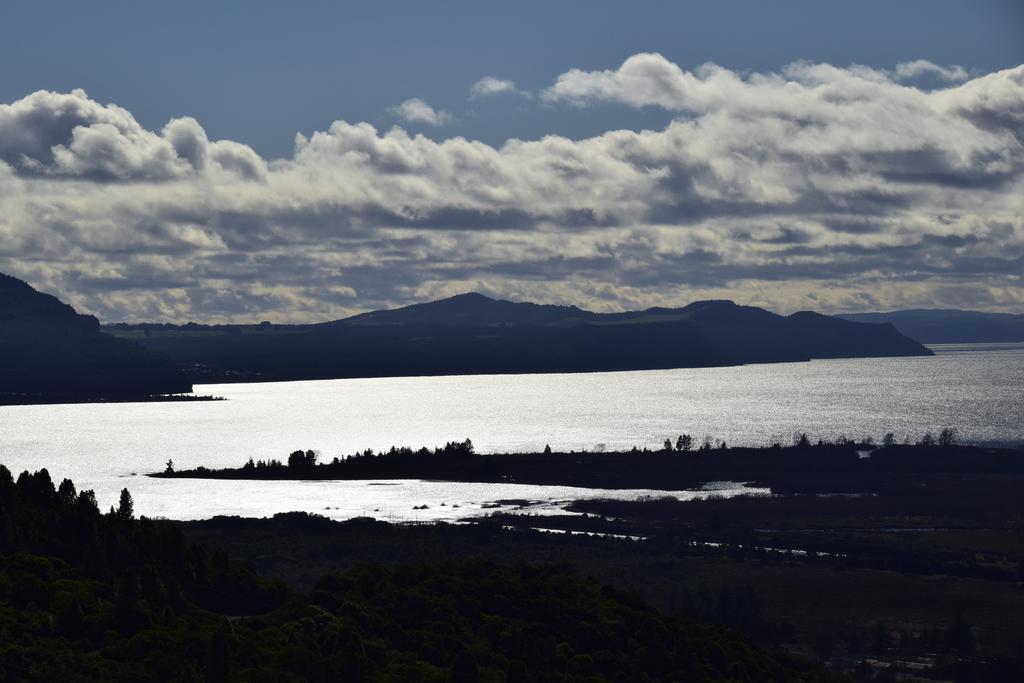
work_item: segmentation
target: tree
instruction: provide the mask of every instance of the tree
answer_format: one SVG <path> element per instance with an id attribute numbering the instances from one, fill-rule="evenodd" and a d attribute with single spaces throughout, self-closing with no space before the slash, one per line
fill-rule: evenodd
<path id="1" fill-rule="evenodd" d="M 132 497 L 127 488 L 123 488 L 120 495 L 119 504 L 116 513 L 116 517 L 121 520 L 131 520 L 134 516 L 133 502 Z"/>
<path id="2" fill-rule="evenodd" d="M 288 462 L 288 467 L 292 469 L 305 469 L 314 467 L 316 464 L 317 454 L 312 450 L 303 451 L 301 450 L 296 450 L 289 455 Z"/>
<path id="3" fill-rule="evenodd" d="M 76 489 L 72 481 L 66 478 L 61 483 L 57 493 L 57 498 L 60 503 L 66 505 L 71 505 L 75 503 L 77 499 L 77 494 Z"/>
<path id="4" fill-rule="evenodd" d="M 99 511 L 97 499 L 93 490 L 90 489 L 82 491 L 79 495 L 77 503 L 80 509 L 92 513 L 98 513 Z"/>
<path id="5" fill-rule="evenodd" d="M 669 439 L 665 439 L 663 446 L 663 450 L 667 452 L 671 452 L 673 449 L 673 445 L 671 440 Z"/>
<path id="6" fill-rule="evenodd" d="M 689 452 L 693 448 L 693 438 L 688 434 L 682 434 L 677 438 L 676 445 L 676 451 Z"/>
<path id="7" fill-rule="evenodd" d="M 887 432 L 883 438 L 883 446 L 888 448 L 894 446 L 896 442 L 895 436 L 893 432 Z"/>
<path id="8" fill-rule="evenodd" d="M 810 442 L 808 437 L 806 433 L 800 433 L 794 437 L 794 445 L 800 448 L 806 448 L 810 447 Z"/>
<path id="9" fill-rule="evenodd" d="M 924 434 L 918 443 L 921 446 L 930 447 L 935 445 L 935 438 L 930 431 Z"/>
<path id="10" fill-rule="evenodd" d="M 550 455 L 552 452 L 551 446 L 549 444 L 545 446 L 543 453 L 546 455 Z"/>
<path id="11" fill-rule="evenodd" d="M 955 428 L 948 428 L 948 427 L 941 430 L 938 438 L 938 445 L 945 447 L 950 447 L 956 444 L 958 436 L 958 430 Z"/>
<path id="12" fill-rule="evenodd" d="M 169 459 L 166 464 L 165 474 L 166 473 L 170 474 L 174 472 L 174 464 L 172 459 Z"/>

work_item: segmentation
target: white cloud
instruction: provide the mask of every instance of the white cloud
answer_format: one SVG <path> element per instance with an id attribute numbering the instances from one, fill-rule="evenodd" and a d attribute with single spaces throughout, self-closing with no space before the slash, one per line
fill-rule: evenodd
<path id="1" fill-rule="evenodd" d="M 969 74 L 964 67 L 956 65 L 945 67 L 940 66 L 926 60 L 917 60 L 897 64 L 894 75 L 900 80 L 912 80 L 927 76 L 933 77 L 950 82 L 962 82 L 968 78 Z"/>
<path id="2" fill-rule="evenodd" d="M 238 143 L 211 143 L 197 121 L 190 117 L 171 120 L 159 134 L 143 128 L 127 110 L 112 104 L 103 105 L 89 98 L 85 91 L 79 89 L 67 94 L 38 91 L 12 104 L 0 104 L 0 160 L 23 174 L 36 176 L 89 178 L 96 180 L 142 180 L 163 181 L 191 177 L 206 170 L 208 150 L 227 144 L 239 154 L 257 157 L 251 149 Z"/>
<path id="3" fill-rule="evenodd" d="M 293 157 L 267 163 L 248 147 L 228 140 L 211 141 L 193 118 L 174 119 L 158 132 L 146 130 L 125 109 L 97 103 L 82 93 L 37 93 L 0 108 L 0 268 L 61 294 L 108 319 L 130 318 L 318 320 L 363 308 L 398 304 L 459 289 L 480 288 L 506 296 L 572 303 L 599 309 L 681 304 L 698 297 L 729 297 L 782 310 L 961 305 L 1010 310 L 1024 307 L 1024 65 L 936 91 L 913 87 L 887 71 L 799 63 L 777 74 L 739 74 L 710 64 L 690 73 L 656 55 L 637 55 L 614 71 L 571 71 L 558 78 L 546 96 L 553 102 L 615 101 L 633 106 L 658 105 L 681 115 L 660 131 L 618 130 L 579 140 L 556 136 L 491 145 L 458 137 L 438 141 L 397 128 L 382 133 L 369 124 L 335 121 L 328 129 L 297 138 Z"/>
<path id="4" fill-rule="evenodd" d="M 414 123 L 420 123 L 432 126 L 443 126 L 452 122 L 453 118 L 449 113 L 443 110 L 436 110 L 423 100 L 418 98 L 412 98 L 388 109 L 391 114 L 407 122 Z"/>
<path id="5" fill-rule="evenodd" d="M 485 76 L 471 86 L 470 91 L 470 99 L 475 99 L 507 94 L 516 95 L 526 95 L 526 93 L 519 90 L 514 82 L 510 80 L 502 79 L 492 76 Z"/>

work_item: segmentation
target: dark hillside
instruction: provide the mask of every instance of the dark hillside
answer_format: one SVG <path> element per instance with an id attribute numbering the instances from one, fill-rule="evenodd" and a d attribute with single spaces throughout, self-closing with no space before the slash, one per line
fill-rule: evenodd
<path id="1" fill-rule="evenodd" d="M 1024 315 L 957 310 L 918 310 L 895 311 L 886 313 L 870 313 L 848 314 L 840 317 L 856 322 L 885 323 L 892 324 L 902 333 L 923 343 L 932 344 L 959 343 L 1001 343 L 1024 342 Z"/>
<path id="2" fill-rule="evenodd" d="M 148 347 L 169 354 L 197 381 L 239 381 L 423 375 L 606 371 L 721 366 L 750 363 L 806 361 L 815 358 L 930 355 L 930 351 L 886 324 L 860 324 L 812 313 L 785 316 L 728 301 L 702 301 L 678 309 L 656 308 L 634 312 L 599 314 L 572 307 L 495 300 L 479 294 L 466 294 L 439 301 L 374 312 L 313 326 L 186 326 L 176 328 L 120 325 L 107 328 L 110 333 L 135 338 Z"/>
<path id="3" fill-rule="evenodd" d="M 291 591 L 280 581 L 264 579 L 220 550 L 188 542 L 176 522 L 134 519 L 130 494 L 123 492 L 120 508 L 101 515 L 91 492 L 78 492 L 68 479 L 55 488 L 48 472 L 23 473 L 15 483 L 9 471 L 0 465 L 0 681 L 438 681 L 555 681 L 588 680 L 643 681 L 821 681 L 837 679 L 818 665 L 780 651 L 761 648 L 730 630 L 663 615 L 631 593 L 594 582 L 565 566 L 506 564 L 470 559 L 356 566 L 321 577 L 310 592 Z M 329 521 L 300 515 L 311 523 Z"/>
<path id="4" fill-rule="evenodd" d="M 0 402 L 30 402 L 34 401 L 143 398 L 158 394 L 191 392 L 191 383 L 167 357 L 127 340 L 114 338 L 101 332 L 99 322 L 92 316 L 79 314 L 71 307 L 15 278 L 0 274 Z"/>

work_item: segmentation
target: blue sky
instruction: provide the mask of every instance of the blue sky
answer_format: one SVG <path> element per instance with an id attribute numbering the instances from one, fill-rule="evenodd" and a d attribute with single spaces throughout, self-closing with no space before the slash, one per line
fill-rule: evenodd
<path id="1" fill-rule="evenodd" d="M 663 126 L 669 115 L 606 106 L 584 118 L 574 112 L 504 101 L 466 102 L 467 89 L 483 75 L 494 74 L 530 89 L 543 88 L 567 68 L 606 69 L 639 52 L 658 52 L 688 70 L 710 61 L 740 71 L 774 71 L 795 60 L 887 67 L 917 58 L 987 72 L 1024 63 L 1024 3 L 1014 0 L 787 0 L 722 0 L 694 2 L 611 2 L 600 0 L 549 2 L 260 2 L 159 2 L 6 0 L 0 11 L 0 101 L 9 102 L 41 88 L 64 91 L 82 87 L 95 99 L 127 107 L 148 128 L 158 128 L 175 116 L 191 115 L 201 121 L 211 137 L 238 139 L 270 158 L 291 155 L 294 133 L 322 130 L 335 120 L 367 121 L 382 129 L 397 123 L 387 108 L 415 96 L 457 115 L 457 122 L 443 131 L 497 144 L 509 137 L 536 138 L 548 132 L 583 138 L 616 127 Z"/>
<path id="2" fill-rule="evenodd" d="M 58 2 L 7 0 L 0 7 L 0 268 L 109 321 L 316 321 L 475 290 L 497 296 L 615 311 L 722 297 L 783 312 L 958 308 L 1024 313 L 1024 2 L 1008 0 L 617 2 Z"/>

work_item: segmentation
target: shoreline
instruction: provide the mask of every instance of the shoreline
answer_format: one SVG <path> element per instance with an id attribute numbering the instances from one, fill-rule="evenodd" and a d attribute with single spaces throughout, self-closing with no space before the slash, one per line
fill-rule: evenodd
<path id="1" fill-rule="evenodd" d="M 150 403 L 156 403 L 226 401 L 225 397 L 209 395 L 159 395 L 155 396 L 131 397 L 50 397 L 28 396 L 0 396 L 0 407 L 13 406 L 46 405 L 95 404 Z"/>
<path id="2" fill-rule="evenodd" d="M 271 481 L 347 481 L 412 479 L 434 481 L 561 486 L 600 489 L 690 490 L 714 481 L 733 481 L 784 493 L 865 493 L 911 490 L 914 484 L 906 478 L 911 473 L 925 477 L 941 475 L 1024 474 L 1024 448 L 999 448 L 949 444 L 886 445 L 850 442 L 752 448 L 703 445 L 695 450 L 670 449 L 605 452 L 563 452 L 476 454 L 468 442 L 452 442 L 435 450 L 398 448 L 378 454 L 370 450 L 320 464 L 314 451 L 295 451 L 285 460 L 249 461 L 240 467 L 216 469 L 203 467 L 187 470 L 146 473 L 153 478 Z"/>

